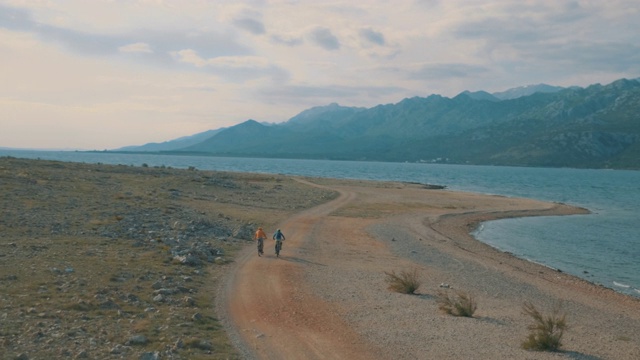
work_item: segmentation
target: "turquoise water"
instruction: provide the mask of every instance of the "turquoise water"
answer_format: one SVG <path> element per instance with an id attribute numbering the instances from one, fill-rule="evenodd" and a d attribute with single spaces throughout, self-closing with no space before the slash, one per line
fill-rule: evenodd
<path id="1" fill-rule="evenodd" d="M 565 203 L 588 208 L 593 214 L 559 217 L 540 217 L 503 220 L 484 223 L 473 235 L 479 240 L 520 257 L 552 267 L 627 294 L 640 297 L 640 171 L 628 171 L 472 166 L 428 164 L 308 160 L 258 159 L 128 154 L 64 152 L 18 151 L 0 150 L 0 156 L 8 156 L 80 162 L 131 165 L 168 166 L 178 168 L 194 167 L 203 170 L 271 173 L 338 178 L 408 181 L 444 185 L 453 190 L 522 197 Z"/>

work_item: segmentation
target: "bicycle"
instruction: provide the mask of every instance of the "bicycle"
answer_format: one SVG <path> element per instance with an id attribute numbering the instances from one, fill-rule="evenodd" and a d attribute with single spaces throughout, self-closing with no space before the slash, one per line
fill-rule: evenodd
<path id="1" fill-rule="evenodd" d="M 276 257 L 279 257 L 280 252 L 282 248 L 282 241 L 280 240 L 276 240 L 275 249 Z"/>
<path id="2" fill-rule="evenodd" d="M 262 238 L 258 238 L 257 247 L 259 257 L 260 255 L 261 257 L 263 253 L 264 254 L 263 248 L 264 246 L 264 239 Z"/>
<path id="3" fill-rule="evenodd" d="M 285 237 L 283 233 L 278 228 L 272 237 L 276 242 L 275 247 L 276 256 L 279 257 L 279 254 L 282 248 L 282 243 L 285 239 Z"/>

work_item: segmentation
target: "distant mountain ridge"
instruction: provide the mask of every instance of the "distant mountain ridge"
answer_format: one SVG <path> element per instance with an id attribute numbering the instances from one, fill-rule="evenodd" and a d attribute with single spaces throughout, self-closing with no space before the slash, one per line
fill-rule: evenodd
<path id="1" fill-rule="evenodd" d="M 532 95 L 536 93 L 554 93 L 566 89 L 562 87 L 543 84 L 538 84 L 536 85 L 530 85 L 519 87 L 513 88 L 505 91 L 492 93 L 493 96 L 501 100 L 506 100 L 515 99 L 520 97 Z"/>
<path id="2" fill-rule="evenodd" d="M 210 138 L 222 131 L 226 129 L 224 128 L 213 130 L 209 130 L 189 136 L 182 137 L 177 139 L 159 143 L 150 143 L 139 146 L 129 146 L 117 149 L 117 151 L 146 152 L 168 151 L 177 150 L 197 144 Z"/>
<path id="3" fill-rule="evenodd" d="M 208 137 L 184 146 L 176 147 L 177 143 L 167 142 L 173 147 L 151 151 L 223 156 L 296 158 L 350 160 L 428 162 L 493 165 L 640 169 L 640 81 L 621 79 L 607 85 L 596 84 L 585 88 L 574 87 L 564 88 L 542 84 L 522 87 L 492 94 L 482 91 L 473 92 L 465 91 L 452 98 L 436 95 L 407 98 L 395 104 L 380 105 L 370 108 L 345 107 L 335 103 L 306 110 L 283 123 L 268 126 L 252 120 L 220 131 Z"/>
<path id="4" fill-rule="evenodd" d="M 544 84 L 538 84 L 536 85 L 529 85 L 513 88 L 500 92 L 489 93 L 485 91 L 477 91 L 475 92 L 465 91 L 461 94 L 465 94 L 475 100 L 484 100 L 495 101 L 516 99 L 522 97 L 532 95 L 536 93 L 555 93 L 566 88 Z"/>

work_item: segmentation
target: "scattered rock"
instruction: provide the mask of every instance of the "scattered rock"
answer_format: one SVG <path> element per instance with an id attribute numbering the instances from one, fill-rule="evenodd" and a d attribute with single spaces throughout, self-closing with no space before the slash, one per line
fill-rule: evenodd
<path id="1" fill-rule="evenodd" d="M 178 339 L 174 344 L 173 348 L 176 349 L 180 349 L 184 348 L 184 341 L 183 343 L 182 339 Z"/>
<path id="2" fill-rule="evenodd" d="M 148 343 L 149 341 L 146 336 L 142 335 L 135 335 L 131 337 L 130 337 L 125 344 L 126 345 L 144 345 Z"/>
<path id="3" fill-rule="evenodd" d="M 154 293 L 154 294 L 167 295 L 171 295 L 179 292 L 178 291 L 177 289 L 160 288 L 162 289 L 155 290 Z"/>
<path id="4" fill-rule="evenodd" d="M 202 264 L 202 263 L 199 258 L 190 254 L 189 254 L 185 256 L 179 256 L 181 255 L 174 256 L 174 260 L 184 265 L 193 266 L 198 266 Z"/>
<path id="5" fill-rule="evenodd" d="M 187 296 L 186 295 L 183 299 L 183 302 L 188 306 L 195 306 L 196 302 L 194 298 Z"/>
<path id="6" fill-rule="evenodd" d="M 146 352 L 141 355 L 139 359 L 142 360 L 158 360 L 161 358 L 159 352 Z"/>
<path id="7" fill-rule="evenodd" d="M 104 301 L 99 304 L 99 307 L 102 309 L 120 309 L 120 306 L 112 300 L 111 299 L 107 299 L 109 300 Z"/>
<path id="8" fill-rule="evenodd" d="M 118 344 L 111 349 L 110 353 L 115 355 L 124 353 L 130 350 L 129 349 L 129 348 L 125 346 Z"/>

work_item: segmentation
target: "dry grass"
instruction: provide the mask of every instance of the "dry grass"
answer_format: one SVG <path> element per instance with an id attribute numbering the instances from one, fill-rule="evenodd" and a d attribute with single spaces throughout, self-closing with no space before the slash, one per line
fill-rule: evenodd
<path id="1" fill-rule="evenodd" d="M 336 193 L 308 187 L 285 177 L 125 166 L 95 165 L 9 158 L 0 158 L 0 206 L 4 212 L 0 220 L 0 303 L 4 304 L 0 340 L 0 357 L 13 358 L 26 351 L 30 358 L 72 358 L 83 349 L 89 358 L 108 358 L 114 346 L 125 343 L 133 334 L 143 334 L 149 341 L 120 355 L 126 358 L 138 358 L 140 353 L 174 348 L 181 339 L 197 339 L 172 354 L 174 359 L 239 359 L 216 315 L 215 304 L 217 282 L 230 267 L 208 263 L 198 268 L 173 263 L 169 254 L 170 246 L 162 242 L 162 238 L 183 236 L 194 224 L 239 229 L 257 223 L 267 227 L 280 221 L 291 213 L 332 199 Z M 216 237 L 202 239 L 223 250 L 229 262 L 245 243 L 234 237 Z M 168 289 L 184 288 L 184 292 L 168 296 L 167 301 L 155 301 L 155 282 Z"/>
<path id="2" fill-rule="evenodd" d="M 413 269 L 412 271 L 407 271 L 403 270 L 398 274 L 395 273 L 395 271 L 389 272 L 385 272 L 386 276 L 387 276 L 386 280 L 389 285 L 388 289 L 392 291 L 404 294 L 415 294 L 420 285 L 417 269 Z"/>
<path id="3" fill-rule="evenodd" d="M 523 313 L 529 316 L 533 319 L 533 324 L 527 326 L 530 332 L 526 340 L 522 343 L 522 347 L 527 350 L 544 351 L 558 351 L 562 345 L 561 342 L 564 332 L 567 328 L 566 318 L 566 314 L 561 311 L 561 305 L 557 305 L 552 311 L 551 315 L 543 315 L 533 304 L 526 302 L 523 306 Z"/>
<path id="4" fill-rule="evenodd" d="M 455 296 L 451 296 L 448 292 L 439 292 L 437 296 L 437 301 L 439 305 L 439 309 L 450 315 L 465 317 L 472 317 L 477 309 L 477 305 L 475 299 L 469 294 L 459 291 Z"/>

